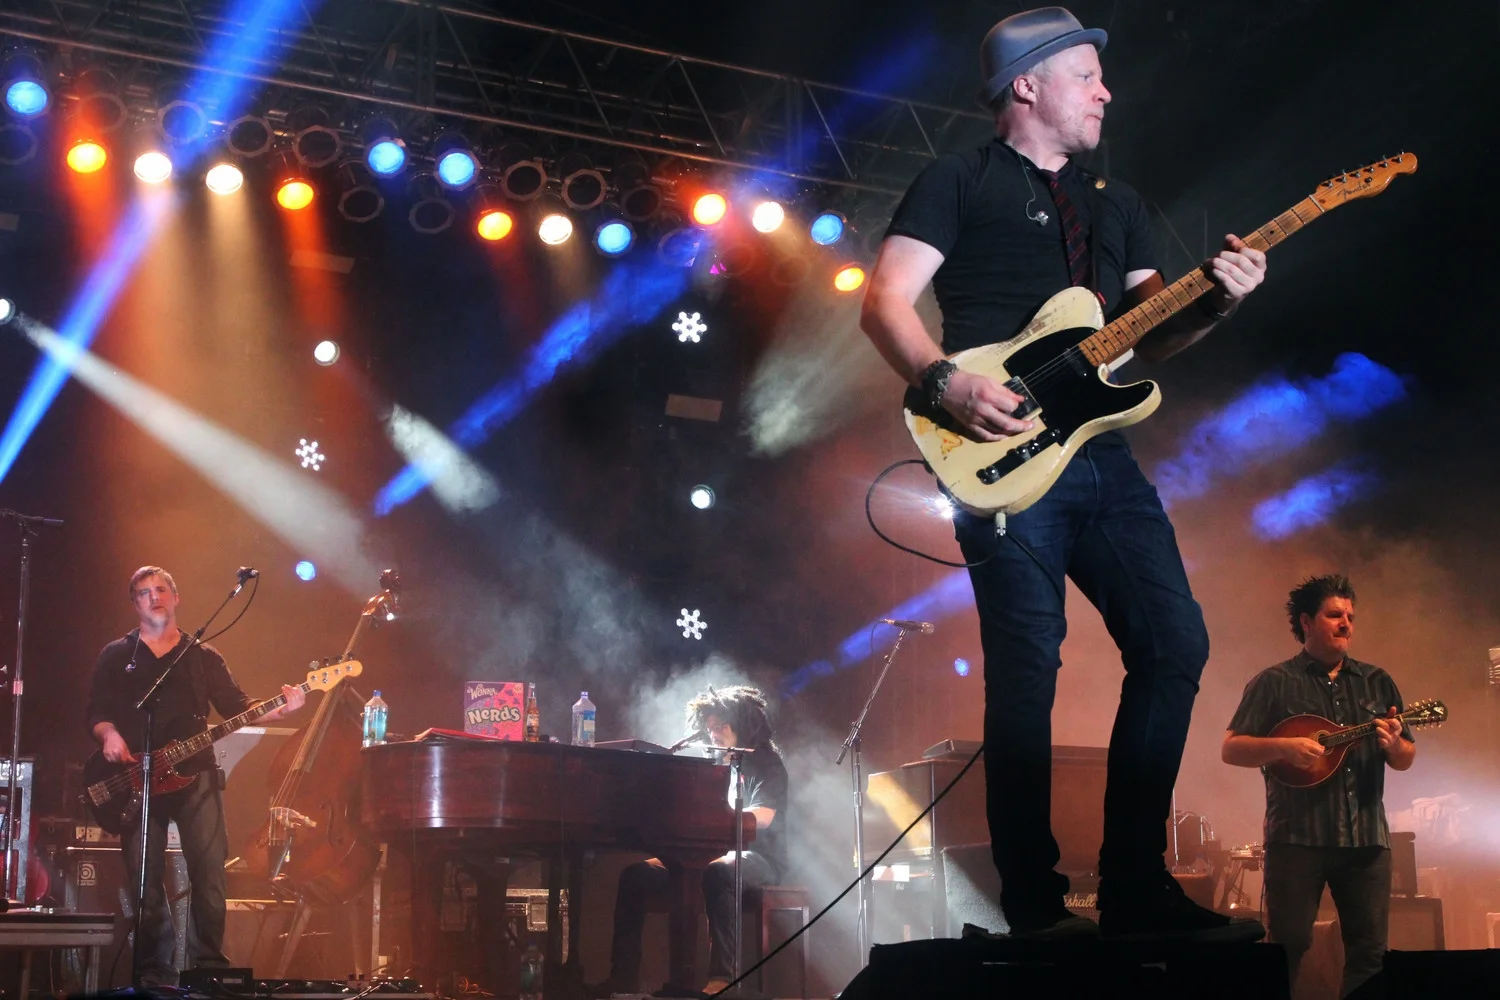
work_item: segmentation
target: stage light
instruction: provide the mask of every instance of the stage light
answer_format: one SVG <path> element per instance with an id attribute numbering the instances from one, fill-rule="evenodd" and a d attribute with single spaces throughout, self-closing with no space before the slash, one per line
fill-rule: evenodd
<path id="1" fill-rule="evenodd" d="M 702 247 L 704 235 L 701 230 L 685 225 L 682 219 L 674 213 L 667 213 L 664 232 L 658 243 L 657 252 L 660 260 L 670 266 L 686 268 L 693 266 Z"/>
<path id="2" fill-rule="evenodd" d="M 0 325 L 5 325 L 9 323 L 15 315 L 15 308 L 14 304 L 11 300 L 4 298 L 0 298 Z"/>
<path id="3" fill-rule="evenodd" d="M 956 658 L 954 662 L 954 669 L 958 676 L 965 677 L 969 675 L 971 667 L 969 661 L 963 658 Z"/>
<path id="4" fill-rule="evenodd" d="M 159 150 L 147 150 L 136 157 L 133 169 L 136 177 L 143 182 L 150 184 L 160 184 L 169 179 L 173 171 L 172 161 L 167 155 Z"/>
<path id="5" fill-rule="evenodd" d="M 413 203 L 408 214 L 409 222 L 415 231 L 429 235 L 442 232 L 451 226 L 456 214 L 453 204 L 447 199 L 444 186 L 436 175 L 425 172 L 414 175 L 409 185 L 413 198 Z"/>
<path id="6" fill-rule="evenodd" d="M 322 366 L 329 366 L 335 363 L 340 355 L 340 349 L 337 343 L 331 340 L 323 340 L 316 345 L 313 352 L 315 361 Z"/>
<path id="7" fill-rule="evenodd" d="M 677 333 L 679 342 L 686 343 L 690 342 L 697 343 L 701 341 L 702 335 L 708 331 L 708 325 L 702 321 L 701 314 L 697 312 L 689 313 L 681 311 L 672 326 L 672 330 Z"/>
<path id="8" fill-rule="evenodd" d="M 505 239 L 514 229 L 514 218 L 504 210 L 491 208 L 484 211 L 479 216 L 476 223 L 476 231 L 481 238 L 491 242 L 495 242 Z"/>
<path id="9" fill-rule="evenodd" d="M 276 192 L 277 203 L 284 209 L 291 211 L 301 210 L 309 206 L 315 198 L 315 191 L 311 184 L 305 180 L 295 177 L 291 177 L 282 181 L 278 186 Z"/>
<path id="10" fill-rule="evenodd" d="M 39 147 L 39 143 L 34 133 L 27 125 L 18 122 L 0 121 L 0 165 L 13 166 L 28 162 L 34 157 Z"/>
<path id="11" fill-rule="evenodd" d="M 376 176 L 387 177 L 398 175 L 406 165 L 407 155 L 405 145 L 395 124 L 389 118 L 377 117 L 364 122 L 359 129 L 359 134 L 366 146 L 365 163 Z"/>
<path id="12" fill-rule="evenodd" d="M 242 171 L 232 163 L 222 162 L 210 167 L 205 176 L 205 184 L 210 191 L 217 195 L 227 195 L 232 194 L 240 190 L 244 182 L 244 177 Z"/>
<path id="13" fill-rule="evenodd" d="M 544 194 L 547 182 L 547 174 L 544 166 L 528 145 L 519 141 L 511 141 L 501 146 L 497 154 L 496 161 L 501 172 L 500 187 L 505 196 L 514 201 L 528 201 Z"/>
<path id="14" fill-rule="evenodd" d="M 305 582 L 310 582 L 317 576 L 317 569 L 311 561 L 303 560 L 297 563 L 295 569 L 296 575 Z"/>
<path id="15" fill-rule="evenodd" d="M 567 242 L 573 234 L 573 223 L 567 215 L 553 211 L 542 218 L 538 226 L 538 235 L 544 244 L 555 246 Z"/>
<path id="16" fill-rule="evenodd" d="M 681 616 L 676 622 L 677 626 L 683 630 L 683 637 L 701 640 L 703 632 L 706 628 L 708 623 L 701 617 L 700 609 L 694 609 L 690 612 L 687 608 L 681 608 Z"/>
<path id="17" fill-rule="evenodd" d="M 618 202 L 622 216 L 630 222 L 638 223 L 650 220 L 660 211 L 663 201 L 662 191 L 652 180 L 649 168 L 640 159 L 627 159 L 615 168 L 613 177 L 618 193 Z"/>
<path id="18" fill-rule="evenodd" d="M 203 107 L 195 101 L 189 87 L 181 81 L 169 81 L 156 88 L 158 109 L 155 127 L 165 140 L 178 145 L 192 144 L 205 135 L 209 125 L 209 118 Z"/>
<path id="19" fill-rule="evenodd" d="M 751 220 L 753 228 L 762 233 L 770 233 L 778 230 L 785 220 L 785 211 L 782 205 L 775 201 L 766 200 L 758 203 L 752 211 Z"/>
<path id="20" fill-rule="evenodd" d="M 852 292 L 862 287 L 866 279 L 866 272 L 861 266 L 851 264 L 842 268 L 835 274 L 833 282 L 835 289 L 842 293 Z"/>
<path id="21" fill-rule="evenodd" d="M 254 158 L 268 153 L 272 148 L 275 136 L 273 127 L 268 119 L 255 115 L 247 115 L 236 119 L 228 125 L 225 131 L 225 142 L 231 152 L 242 158 Z"/>
<path id="22" fill-rule="evenodd" d="M 77 173 L 89 174 L 99 171 L 107 162 L 107 153 L 103 145 L 93 139 L 80 139 L 73 144 L 66 155 L 66 161 L 69 167 Z"/>
<path id="23" fill-rule="evenodd" d="M 341 217 L 353 222 L 362 223 L 371 221 L 380 215 L 385 205 L 384 195 L 376 184 L 374 176 L 364 162 L 358 159 L 348 159 L 340 166 L 336 174 L 336 179 L 340 192 L 337 208 Z"/>
<path id="24" fill-rule="evenodd" d="M 624 221 L 614 220 L 603 223 L 596 231 L 594 240 L 596 249 L 603 255 L 613 257 L 621 255 L 630 249 L 635 239 L 634 229 Z"/>
<path id="25" fill-rule="evenodd" d="M 692 209 L 692 219 L 699 226 L 708 227 L 716 225 L 723 220 L 728 210 L 728 202 L 722 194 L 715 192 L 708 192 L 695 199 Z"/>
<path id="26" fill-rule="evenodd" d="M 128 120 L 129 112 L 121 95 L 122 89 L 119 81 L 113 72 L 103 66 L 93 66 L 80 72 L 75 79 L 73 89 L 76 100 L 74 108 L 75 121 L 94 134 L 103 134 L 113 131 Z"/>
<path id="27" fill-rule="evenodd" d="M 292 150 L 298 161 L 306 168 L 316 169 L 330 165 L 338 160 L 342 146 L 342 139 L 338 131 L 332 127 L 332 117 L 326 108 L 318 104 L 305 104 L 295 108 L 287 115 L 286 126 L 293 134 Z"/>
<path id="28" fill-rule="evenodd" d="M 706 485 L 699 484 L 693 487 L 689 498 L 693 507 L 700 510 L 706 510 L 714 506 L 716 498 L 714 491 Z"/>
<path id="29" fill-rule="evenodd" d="M 327 456 L 318 451 L 318 444 L 316 440 L 310 441 L 304 438 L 299 440 L 299 446 L 294 453 L 299 460 L 302 468 L 314 471 L 319 471 Z"/>
<path id="30" fill-rule="evenodd" d="M 572 151 L 559 158 L 556 171 L 561 178 L 560 190 L 563 201 L 571 209 L 583 211 L 595 208 L 603 202 L 606 194 L 606 183 L 603 173 L 595 168 L 587 155 L 578 151 Z"/>
<path id="31" fill-rule="evenodd" d="M 45 112 L 51 102 L 51 95 L 45 84 L 43 69 L 38 57 L 29 52 L 19 51 L 8 56 L 0 67 L 0 80 L 5 80 L 5 103 L 13 113 L 23 118 L 33 118 Z"/>
<path id="32" fill-rule="evenodd" d="M 450 132 L 438 136 L 433 145 L 433 154 L 438 178 L 443 185 L 454 190 L 463 190 L 472 185 L 478 177 L 479 163 L 467 141 L 461 134 Z"/>
<path id="33" fill-rule="evenodd" d="M 825 212 L 815 218 L 809 229 L 809 235 L 813 242 L 822 246 L 830 246 L 839 242 L 844 236 L 846 223 L 844 218 L 841 214 L 834 212 Z"/>

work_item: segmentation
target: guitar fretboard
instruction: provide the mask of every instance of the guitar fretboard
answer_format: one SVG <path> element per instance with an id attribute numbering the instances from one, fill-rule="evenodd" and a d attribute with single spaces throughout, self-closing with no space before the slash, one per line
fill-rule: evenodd
<path id="1" fill-rule="evenodd" d="M 1334 747 L 1357 741 L 1371 735 L 1376 732 L 1376 720 L 1365 723 L 1348 727 L 1320 736 L 1318 741 L 1326 747 Z M 1410 710 L 1395 717 L 1403 722 L 1410 723 L 1411 717 L 1421 715 L 1421 710 Z"/>
<path id="2" fill-rule="evenodd" d="M 278 695 L 251 708 L 195 736 L 156 752 L 155 767 L 164 770 L 206 749 L 219 739 L 252 723 L 287 704 L 285 695 Z M 313 686 L 304 682 L 297 687 L 304 693 L 310 692 Z"/>
<path id="3" fill-rule="evenodd" d="M 1078 347 L 1094 366 L 1106 364 L 1124 355 L 1152 330 L 1211 290 L 1215 285 L 1203 267 L 1199 266 L 1082 341 Z M 1268 250 L 1326 212 L 1310 195 L 1243 239 L 1247 245 L 1261 251 Z"/>

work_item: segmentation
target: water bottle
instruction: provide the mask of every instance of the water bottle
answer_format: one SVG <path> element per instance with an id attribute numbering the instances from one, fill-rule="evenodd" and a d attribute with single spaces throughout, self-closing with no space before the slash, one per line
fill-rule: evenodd
<path id="1" fill-rule="evenodd" d="M 572 744 L 576 746 L 593 746 L 595 742 L 595 729 L 596 707 L 589 699 L 587 690 L 581 692 L 580 698 L 572 707 Z"/>
<path id="2" fill-rule="evenodd" d="M 386 732 L 388 707 L 381 697 L 381 692 L 377 689 L 364 705 L 362 721 L 362 747 L 386 744 Z"/>
<path id="3" fill-rule="evenodd" d="M 521 961 L 519 975 L 519 1000 L 543 1000 L 543 957 L 536 944 L 531 942 L 527 947 Z"/>

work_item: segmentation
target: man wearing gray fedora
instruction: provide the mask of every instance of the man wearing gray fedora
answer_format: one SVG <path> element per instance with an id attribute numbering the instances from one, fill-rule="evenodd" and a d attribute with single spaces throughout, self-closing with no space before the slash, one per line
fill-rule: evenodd
<path id="1" fill-rule="evenodd" d="M 1208 655 L 1208 637 L 1163 506 L 1117 431 L 1088 440 L 1039 502 L 1011 516 L 1002 537 L 991 519 L 961 512 L 954 517 L 957 538 L 970 568 L 985 655 L 985 753 L 989 824 L 1006 920 L 1013 935 L 1047 938 L 1096 933 L 1225 941 L 1258 939 L 1265 932 L 1255 921 L 1233 921 L 1191 903 L 1164 867 L 1165 829 L 1199 679 Z M 1047 298 L 1073 285 L 1088 286 L 1111 318 L 1163 287 L 1145 203 L 1128 185 L 1088 173 L 1074 159 L 1096 148 L 1109 96 L 1099 59 L 1107 34 L 1084 27 L 1064 8 L 1050 7 L 1017 13 L 994 26 L 981 45 L 982 102 L 995 113 L 996 139 L 976 150 L 940 156 L 915 179 L 891 222 L 864 301 L 861 325 L 890 366 L 978 440 L 995 441 L 1033 426 L 1012 414 L 1022 398 L 988 377 L 959 370 L 943 355 L 1013 338 Z M 1071 578 L 1099 612 L 1120 650 L 1126 674 L 1109 748 L 1104 837 L 1099 864 L 1099 925 L 1068 913 L 1062 900 L 1069 887 L 1050 826 L 1052 709 L 1065 620 L 1065 578 Z M 1144 361 L 1162 360 L 1196 341 L 1233 312 L 1265 276 L 1265 256 L 1231 235 L 1206 267 L 1216 289 L 1141 340 L 1136 353 Z M 944 320 L 940 350 L 913 305 L 930 281 Z"/>

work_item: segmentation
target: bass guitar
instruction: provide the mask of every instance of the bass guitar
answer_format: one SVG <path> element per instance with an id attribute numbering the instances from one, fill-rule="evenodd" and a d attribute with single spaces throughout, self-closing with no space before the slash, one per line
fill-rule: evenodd
<path id="1" fill-rule="evenodd" d="M 101 750 L 96 750 L 84 765 L 85 790 L 81 798 L 100 827 L 116 836 L 138 819 L 141 793 L 144 785 L 142 765 L 111 762 L 105 759 Z M 212 746 L 216 741 L 268 715 L 286 703 L 285 695 L 278 695 L 189 739 L 171 742 L 153 753 L 152 796 L 157 796 L 183 790 L 196 778 L 196 774 L 182 775 L 176 771 L 176 765 Z M 314 690 L 329 690 L 345 678 L 359 675 L 362 670 L 361 662 L 350 660 L 317 667 L 309 672 L 300 688 L 305 694 Z"/>
<path id="2" fill-rule="evenodd" d="M 1317 715 L 1301 713 L 1284 720 L 1269 733 L 1269 738 L 1303 737 L 1316 740 L 1325 747 L 1325 755 L 1302 767 L 1287 761 L 1278 761 L 1267 765 L 1267 771 L 1280 782 L 1291 787 L 1308 788 L 1320 784 L 1338 771 L 1350 747 L 1356 742 L 1376 734 L 1375 721 L 1344 727 Z M 1394 717 L 1405 722 L 1411 729 L 1439 725 L 1447 720 L 1448 712 L 1442 701 L 1424 700 L 1413 703 L 1406 711 Z"/>
<path id="3" fill-rule="evenodd" d="M 905 396 L 905 421 L 922 458 L 956 503 L 972 513 L 987 516 L 1020 512 L 1040 500 L 1088 438 L 1139 422 L 1151 414 L 1161 402 L 1159 387 L 1150 379 L 1118 386 L 1108 382 L 1109 364 L 1125 355 L 1149 332 L 1212 289 L 1215 284 L 1201 265 L 1105 326 L 1098 297 L 1086 287 L 1068 288 L 1049 299 L 1020 334 L 1006 342 L 960 351 L 949 359 L 961 370 L 990 377 L 1023 398 L 1013 417 L 1035 420 L 1033 429 L 989 443 L 970 438 L 945 409 L 932 407 L 923 392 L 911 388 Z M 1381 193 L 1396 176 L 1416 171 L 1416 156 L 1404 153 L 1323 181 L 1313 193 L 1245 238 L 1246 245 L 1265 251 L 1341 204 Z"/>

